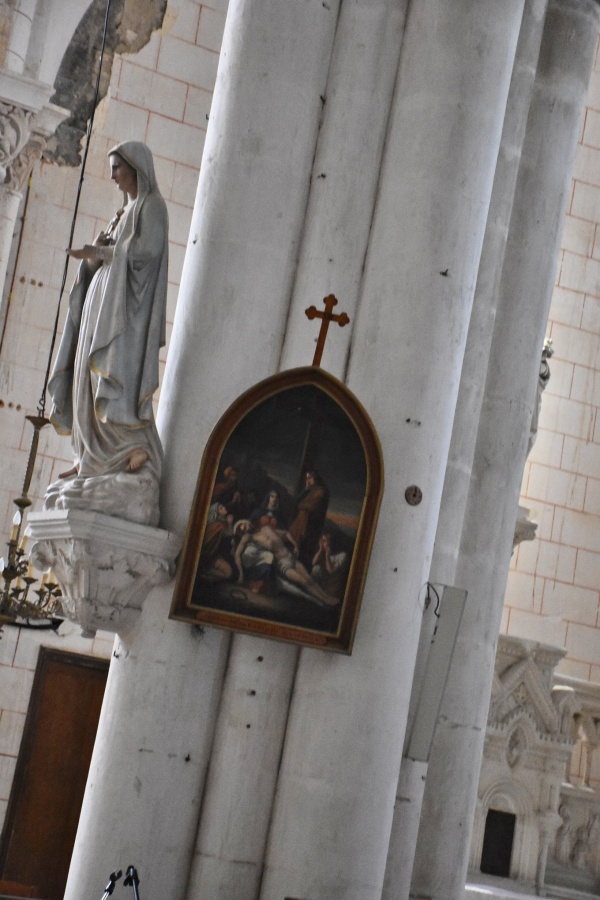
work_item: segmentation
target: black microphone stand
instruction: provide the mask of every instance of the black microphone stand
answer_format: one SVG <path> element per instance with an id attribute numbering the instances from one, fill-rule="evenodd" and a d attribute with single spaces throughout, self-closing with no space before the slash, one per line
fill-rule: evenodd
<path id="1" fill-rule="evenodd" d="M 126 873 L 126 877 L 123 882 L 125 886 L 133 886 L 134 900 L 140 900 L 139 893 L 139 879 L 138 874 L 136 868 L 131 864 L 127 869 Z"/>
<path id="2" fill-rule="evenodd" d="M 109 881 L 102 896 L 101 900 L 107 900 L 113 892 L 116 882 L 120 879 L 122 875 L 122 871 L 118 870 L 117 872 L 113 872 L 109 877 Z"/>

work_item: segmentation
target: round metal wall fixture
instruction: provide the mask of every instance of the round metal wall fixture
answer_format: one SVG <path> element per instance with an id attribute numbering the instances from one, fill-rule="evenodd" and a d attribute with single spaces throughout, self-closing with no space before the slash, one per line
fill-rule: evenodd
<path id="1" fill-rule="evenodd" d="M 406 489 L 405 494 L 405 498 L 408 504 L 412 506 L 420 505 L 423 495 L 421 489 L 415 485 L 411 485 Z"/>

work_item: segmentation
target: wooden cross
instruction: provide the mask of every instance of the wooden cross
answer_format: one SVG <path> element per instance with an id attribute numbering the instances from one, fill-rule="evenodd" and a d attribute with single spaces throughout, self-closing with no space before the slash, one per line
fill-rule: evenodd
<path id="1" fill-rule="evenodd" d="M 337 322 L 341 328 L 349 323 L 350 319 L 345 312 L 336 315 L 332 313 L 333 308 L 338 302 L 334 295 L 331 294 L 324 298 L 325 310 L 324 312 L 319 311 L 314 305 L 306 309 L 305 313 L 310 321 L 315 318 L 319 318 L 322 320 L 312 365 L 318 367 L 320 364 L 325 343 L 330 322 Z"/>

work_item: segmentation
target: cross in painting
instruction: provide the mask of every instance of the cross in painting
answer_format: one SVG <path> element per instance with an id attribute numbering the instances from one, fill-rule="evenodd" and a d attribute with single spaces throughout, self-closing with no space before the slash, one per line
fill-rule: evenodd
<path id="1" fill-rule="evenodd" d="M 307 317 L 311 320 L 318 317 L 322 320 L 312 365 L 317 367 L 320 366 L 323 351 L 330 322 L 337 322 L 341 328 L 349 323 L 350 319 L 346 313 L 332 314 L 333 307 L 339 303 L 334 295 L 330 294 L 324 300 L 325 308 L 324 312 L 319 311 L 314 305 L 305 310 Z"/>

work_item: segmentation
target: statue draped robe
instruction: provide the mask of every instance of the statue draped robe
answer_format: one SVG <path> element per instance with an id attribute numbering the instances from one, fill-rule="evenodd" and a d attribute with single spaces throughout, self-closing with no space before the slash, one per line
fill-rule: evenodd
<path id="1" fill-rule="evenodd" d="M 163 453 L 153 417 L 152 396 L 158 384 L 158 354 L 165 341 L 165 324 L 168 248 L 168 222 L 166 206 L 157 188 L 150 149 L 136 142 L 126 142 L 110 152 L 118 153 L 138 171 L 138 197 L 128 204 L 115 233 L 112 257 L 99 265 L 82 261 L 70 298 L 67 320 L 48 390 L 53 402 L 50 418 L 58 433 L 71 434 L 77 472 L 73 478 L 51 484 L 46 496 L 46 508 L 88 508 L 153 525 L 158 523 L 158 487 Z M 130 453 L 137 448 L 145 450 L 149 458 L 139 472 L 127 473 Z"/>

